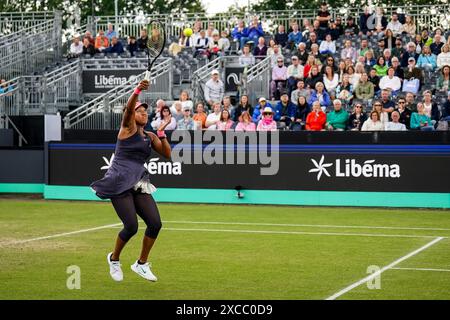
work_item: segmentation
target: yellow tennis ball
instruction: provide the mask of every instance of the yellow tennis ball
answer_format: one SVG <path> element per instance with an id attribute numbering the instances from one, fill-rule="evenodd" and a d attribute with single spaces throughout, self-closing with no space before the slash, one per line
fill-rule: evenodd
<path id="1" fill-rule="evenodd" d="M 187 37 L 189 37 L 193 34 L 193 30 L 190 28 L 186 28 L 183 30 L 183 34 Z"/>

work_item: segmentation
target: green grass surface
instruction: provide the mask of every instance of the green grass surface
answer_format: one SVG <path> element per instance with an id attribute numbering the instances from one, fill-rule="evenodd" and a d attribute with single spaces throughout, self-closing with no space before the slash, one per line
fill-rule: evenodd
<path id="1" fill-rule="evenodd" d="M 163 221 L 163 228 L 150 257 L 158 282 L 154 283 L 147 282 L 132 272 L 129 267 L 137 258 L 145 225 L 141 221 L 139 233 L 129 242 L 121 257 L 124 273 L 124 281 L 116 284 L 109 276 L 106 255 L 111 249 L 120 226 L 23 243 L 18 241 L 120 223 L 110 203 L 31 200 L 22 201 L 1 199 L 0 204 L 0 299 L 324 299 L 367 276 L 367 267 L 373 265 L 383 267 L 421 247 L 438 237 L 446 237 L 432 246 L 397 265 L 398 268 L 421 268 L 450 270 L 450 211 L 305 207 L 160 204 L 160 210 Z M 366 284 L 354 288 L 338 299 L 450 299 L 450 272 L 388 269 L 381 274 L 381 288 L 369 290 Z M 81 271 L 81 290 L 69 290 L 66 286 L 67 266 L 78 265 Z"/>

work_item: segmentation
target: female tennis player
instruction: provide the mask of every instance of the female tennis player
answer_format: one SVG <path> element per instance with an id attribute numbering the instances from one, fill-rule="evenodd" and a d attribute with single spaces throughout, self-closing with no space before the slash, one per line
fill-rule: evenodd
<path id="1" fill-rule="evenodd" d="M 143 219 L 147 226 L 143 240 L 141 253 L 139 259 L 130 267 L 134 272 L 149 281 L 157 281 L 157 277 L 153 274 L 147 261 L 150 251 L 154 244 L 162 225 L 157 206 L 151 194 L 156 189 L 150 182 L 149 174 L 144 165 L 150 156 L 152 148 L 166 159 L 171 157 L 171 148 L 163 131 L 170 122 L 170 116 L 162 122 L 156 134 L 143 130 L 148 120 L 147 110 L 148 105 L 137 100 L 142 90 L 147 90 L 149 86 L 148 80 L 142 80 L 130 97 L 125 108 L 115 150 L 115 155 L 110 167 L 103 178 L 90 184 L 99 198 L 106 199 L 111 199 L 112 204 L 124 226 L 118 235 L 115 245 L 114 251 L 107 255 L 107 259 L 110 269 L 110 275 L 114 281 L 123 281 L 123 274 L 119 260 L 121 252 L 126 244 L 138 231 L 137 214 Z"/>

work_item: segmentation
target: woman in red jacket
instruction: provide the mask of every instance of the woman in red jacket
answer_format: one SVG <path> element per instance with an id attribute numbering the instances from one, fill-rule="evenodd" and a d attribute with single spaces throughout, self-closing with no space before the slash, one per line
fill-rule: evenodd
<path id="1" fill-rule="evenodd" d="M 306 121 L 306 130 L 311 131 L 320 131 L 324 129 L 324 126 L 326 122 L 326 115 L 322 110 L 319 101 L 315 101 L 313 104 L 313 109 L 308 115 Z"/>

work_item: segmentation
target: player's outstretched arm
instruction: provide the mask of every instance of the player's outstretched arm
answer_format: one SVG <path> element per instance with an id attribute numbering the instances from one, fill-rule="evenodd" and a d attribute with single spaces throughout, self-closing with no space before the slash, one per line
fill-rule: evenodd
<path id="1" fill-rule="evenodd" d="M 126 128 L 127 130 L 132 131 L 136 126 L 134 118 L 135 110 L 135 106 L 139 96 L 140 91 L 149 89 L 149 82 L 146 80 L 142 80 L 132 94 L 128 100 L 124 113 L 121 126 L 122 128 Z"/>

